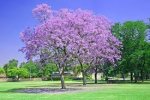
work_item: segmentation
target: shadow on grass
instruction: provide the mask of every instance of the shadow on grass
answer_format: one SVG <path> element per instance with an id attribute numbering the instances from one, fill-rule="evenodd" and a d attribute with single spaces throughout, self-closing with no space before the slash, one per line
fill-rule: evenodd
<path id="1" fill-rule="evenodd" d="M 32 88 L 36 87 L 34 88 L 39 87 L 60 87 L 62 85 L 59 83 L 55 83 L 51 84 L 51 83 L 48 85 L 34 85 L 26 86 L 28 89 L 28 87 L 30 88 L 34 87 Z M 67 88 L 68 86 L 71 87 L 81 87 L 82 85 L 82 83 L 66 83 Z"/>
<path id="2" fill-rule="evenodd" d="M 72 92 L 80 90 L 83 90 L 79 88 L 74 88 L 60 89 L 60 87 L 58 88 L 17 88 L 4 91 L 0 91 L 0 93 L 26 93 L 30 94 L 31 93 L 35 94 L 40 93 L 47 93 L 54 94 L 57 93 L 55 94 L 59 93 L 57 94 L 61 93 Z"/>

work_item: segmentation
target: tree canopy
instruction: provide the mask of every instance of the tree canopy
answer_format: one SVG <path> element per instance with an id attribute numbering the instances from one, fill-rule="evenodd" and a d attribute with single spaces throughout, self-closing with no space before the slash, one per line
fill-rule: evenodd
<path id="1" fill-rule="evenodd" d="M 111 24 L 108 20 L 108 19 L 102 16 L 99 16 L 90 11 L 86 10 L 79 9 L 75 10 L 65 9 L 61 9 L 57 11 L 53 11 L 47 4 L 40 4 L 42 5 L 37 5 L 37 6 L 34 10 L 33 8 L 33 13 L 34 17 L 38 19 L 40 23 L 33 28 L 28 28 L 24 31 L 21 34 L 21 40 L 25 43 L 25 47 L 22 48 L 22 52 L 25 52 L 26 54 L 27 59 L 32 59 L 33 57 L 39 59 L 49 59 L 57 65 L 61 78 L 62 88 L 66 88 L 64 82 L 64 75 L 63 77 L 65 67 L 72 61 L 76 61 L 77 60 L 81 66 L 81 68 L 83 64 L 87 64 L 92 61 L 97 57 L 106 59 L 113 63 L 121 58 L 120 53 L 121 42 L 111 33 Z M 82 71 L 84 76 L 85 71 L 83 69 Z"/>

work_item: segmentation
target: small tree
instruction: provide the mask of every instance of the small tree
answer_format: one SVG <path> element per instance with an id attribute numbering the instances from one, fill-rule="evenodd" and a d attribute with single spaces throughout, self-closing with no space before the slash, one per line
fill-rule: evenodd
<path id="1" fill-rule="evenodd" d="M 27 70 L 29 74 L 30 79 L 33 77 L 38 77 L 39 71 L 39 69 L 36 63 L 32 61 L 29 61 L 25 63 L 21 63 L 20 68 L 22 68 L 27 69 Z"/>
<path id="2" fill-rule="evenodd" d="M 59 71 L 58 70 L 56 66 L 57 65 L 53 63 L 49 63 L 45 65 L 44 68 L 41 69 L 41 72 L 43 80 L 46 80 L 50 78 L 53 72 Z"/>
<path id="3" fill-rule="evenodd" d="M 11 77 L 13 81 L 19 81 L 20 78 L 25 78 L 29 77 L 29 73 L 27 69 L 23 68 L 12 68 L 8 70 L 8 76 L 10 79 Z"/>
<path id="4" fill-rule="evenodd" d="M 9 61 L 7 64 L 5 64 L 3 68 L 4 68 L 7 78 L 9 75 L 8 74 L 8 70 L 13 69 L 11 68 L 16 68 L 18 65 L 18 61 L 14 59 L 10 60 Z"/>
<path id="5" fill-rule="evenodd" d="M 27 69 L 23 68 L 19 68 L 18 71 L 18 79 L 21 78 L 25 78 L 29 77 L 29 73 Z"/>
<path id="6" fill-rule="evenodd" d="M 0 68 L 0 75 L 5 73 L 4 69 L 2 68 Z"/>
<path id="7" fill-rule="evenodd" d="M 19 80 L 18 79 L 18 75 L 19 71 L 17 67 L 12 68 L 8 69 L 8 70 L 7 74 L 10 79 L 11 77 L 13 81 Z"/>

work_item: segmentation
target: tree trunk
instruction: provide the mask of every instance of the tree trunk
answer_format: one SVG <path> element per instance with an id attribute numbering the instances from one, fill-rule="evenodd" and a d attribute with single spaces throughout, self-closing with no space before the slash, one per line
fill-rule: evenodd
<path id="1" fill-rule="evenodd" d="M 64 77 L 64 65 L 61 66 L 59 63 L 58 69 L 59 67 L 59 71 L 61 83 L 61 89 L 66 89 Z"/>
<path id="2" fill-rule="evenodd" d="M 84 71 L 82 71 L 83 83 L 83 85 L 86 85 L 86 76 Z"/>
<path id="3" fill-rule="evenodd" d="M 143 76 L 144 72 L 143 74 L 143 68 L 141 71 L 141 79 L 143 83 L 144 81 L 144 74 Z"/>
<path id="4" fill-rule="evenodd" d="M 108 76 L 107 74 L 105 80 L 107 83 L 108 84 L 109 83 Z"/>
<path id="5" fill-rule="evenodd" d="M 123 80 L 125 80 L 125 76 L 123 72 L 121 73 Z"/>
<path id="6" fill-rule="evenodd" d="M 149 78 L 149 74 L 150 73 L 146 72 L 146 80 L 150 79 Z"/>
<path id="7" fill-rule="evenodd" d="M 133 82 L 137 83 L 137 76 L 135 76 L 135 81 Z"/>
<path id="8" fill-rule="evenodd" d="M 135 77 L 134 82 L 137 83 L 138 77 L 137 73 L 135 71 L 134 75 L 134 79 Z"/>
<path id="9" fill-rule="evenodd" d="M 97 67 L 95 70 L 95 84 L 97 84 Z"/>
<path id="10" fill-rule="evenodd" d="M 19 75 L 15 78 L 17 78 L 17 81 L 19 81 L 20 77 Z"/>
<path id="11" fill-rule="evenodd" d="M 134 73 L 130 72 L 130 77 L 132 83 L 133 81 L 133 74 Z"/>
<path id="12" fill-rule="evenodd" d="M 82 77 L 83 85 L 86 85 L 86 72 L 85 72 L 81 61 L 79 59 L 79 61 L 81 67 Z"/>
<path id="13" fill-rule="evenodd" d="M 65 82 L 64 81 L 64 77 L 63 73 L 60 74 L 61 84 L 61 89 L 66 89 Z"/>

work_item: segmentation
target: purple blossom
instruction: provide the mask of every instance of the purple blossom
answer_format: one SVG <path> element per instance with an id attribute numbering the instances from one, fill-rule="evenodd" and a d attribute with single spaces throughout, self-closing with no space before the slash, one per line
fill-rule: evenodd
<path id="1" fill-rule="evenodd" d="M 38 56 L 45 50 L 49 53 L 49 59 L 50 59 L 58 65 L 60 66 L 64 66 L 64 64 L 68 62 L 72 57 L 80 59 L 83 63 L 88 63 L 96 57 L 103 58 L 108 60 L 112 63 L 113 63 L 121 58 L 121 54 L 120 49 L 122 46 L 121 47 L 121 43 L 116 37 L 115 38 L 111 32 L 111 23 L 106 17 L 102 16 L 98 16 L 91 11 L 79 9 L 75 10 L 63 9 L 57 11 L 53 11 L 47 4 L 41 4 L 36 7 L 33 11 L 33 15 L 41 22 L 32 29 L 28 29 L 21 33 L 21 38 L 25 45 L 22 49 L 23 52 L 26 53 L 26 56 L 28 59 L 33 57 Z"/>

